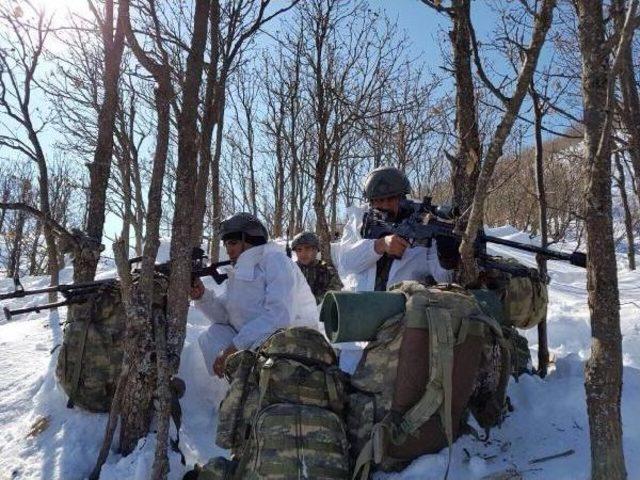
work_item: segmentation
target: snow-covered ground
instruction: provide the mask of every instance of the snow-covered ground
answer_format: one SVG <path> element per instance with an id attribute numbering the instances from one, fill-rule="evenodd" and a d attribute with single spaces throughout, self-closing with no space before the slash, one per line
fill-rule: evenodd
<path id="1" fill-rule="evenodd" d="M 510 385 L 509 392 L 514 409 L 501 428 L 493 430 L 487 442 L 464 436 L 454 445 L 449 479 L 588 479 L 590 468 L 588 425 L 585 403 L 583 367 L 591 345 L 584 270 L 559 262 L 550 262 L 549 345 L 555 360 L 547 379 L 525 376 Z M 94 464 L 105 428 L 106 416 L 66 408 L 66 396 L 56 383 L 53 374 L 66 311 L 61 308 L 59 317 L 45 312 L 26 315 L 9 322 L 0 321 L 0 479 L 50 479 L 71 480 L 87 478 Z M 190 315 L 180 374 L 188 386 L 182 402 L 183 416 L 181 446 L 189 465 L 223 453 L 214 444 L 215 415 L 223 386 L 207 374 L 195 339 L 207 326 L 204 318 L 193 308 Z M 636 414 L 640 400 L 640 273 L 627 271 L 622 253 L 618 261 L 624 359 L 623 414 L 625 456 L 629 479 L 640 479 L 640 420 Z M 100 477 L 107 480 L 146 479 L 153 459 L 154 440 L 152 436 L 140 442 L 136 451 L 125 459 L 112 452 Z M 446 451 L 422 457 L 400 474 L 376 475 L 381 479 L 442 479 L 445 471 L 448 455 Z M 531 241 L 527 235 L 505 226 L 486 233 L 525 242 Z M 512 255 L 529 265 L 535 264 L 533 255 L 501 247 L 490 249 L 495 253 Z M 14 308 L 33 305 L 46 299 L 41 296 L 6 302 L 3 306 Z M 176 455 L 172 455 L 170 479 L 180 479 L 184 471 Z M 46 277 L 24 278 L 25 289 L 31 289 L 46 286 Z M 536 329 L 526 332 L 535 362 L 537 344 Z M 107 262 L 101 267 L 100 278 L 115 276 L 114 266 Z M 12 291 L 11 279 L 1 279 L 0 292 Z M 536 462 L 531 461 L 569 451 L 574 453 L 551 460 Z M 71 281 L 71 270 L 63 271 L 63 280 Z"/>

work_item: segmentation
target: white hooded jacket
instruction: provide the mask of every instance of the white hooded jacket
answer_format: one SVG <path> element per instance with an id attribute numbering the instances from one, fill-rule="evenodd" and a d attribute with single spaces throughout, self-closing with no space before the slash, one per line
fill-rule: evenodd
<path id="1" fill-rule="evenodd" d="M 357 291 L 373 291 L 375 287 L 376 262 L 383 256 L 375 252 L 374 245 L 375 239 L 363 239 L 360 233 L 364 214 L 368 208 L 365 207 L 350 207 L 347 212 L 348 220 L 344 228 L 339 250 L 339 267 L 341 275 L 345 277 L 344 284 L 346 289 Z M 394 260 L 391 265 L 387 286 L 406 280 L 422 280 L 431 274 L 437 282 L 447 283 L 452 281 L 453 272 L 445 269 L 440 265 L 437 254 L 437 249 L 434 242 L 432 247 L 417 246 L 406 249 L 402 258 Z"/>
<path id="2" fill-rule="evenodd" d="M 233 268 L 229 272 L 224 293 L 218 296 L 208 289 L 200 300 L 194 301 L 195 306 L 213 323 L 198 339 L 209 370 L 221 350 L 232 343 L 238 350 L 256 348 L 270 335 L 280 328 L 295 326 L 305 326 L 317 329 L 319 317 L 315 299 L 300 269 L 273 243 L 252 247 L 241 254 Z"/>

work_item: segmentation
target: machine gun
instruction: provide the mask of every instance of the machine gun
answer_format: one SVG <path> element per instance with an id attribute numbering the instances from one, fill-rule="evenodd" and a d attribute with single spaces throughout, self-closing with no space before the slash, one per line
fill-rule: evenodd
<path id="1" fill-rule="evenodd" d="M 425 197 L 421 203 L 408 200 L 402 200 L 400 208 L 410 213 L 404 220 L 395 223 L 389 219 L 389 215 L 385 212 L 375 209 L 371 209 L 365 213 L 361 233 L 363 238 L 376 239 L 389 235 L 395 234 L 407 240 L 411 246 L 420 245 L 430 247 L 433 240 L 439 237 L 450 238 L 460 241 L 463 237 L 454 231 L 457 212 L 453 208 L 436 206 L 431 203 L 431 197 Z M 486 252 L 486 244 L 491 243 L 503 245 L 524 251 L 536 253 L 551 259 L 567 261 L 573 265 L 586 268 L 586 254 L 578 251 L 569 254 L 488 235 L 480 228 L 476 237 L 475 246 L 476 256 L 484 267 L 504 269 L 504 265 L 497 266 Z"/>
<path id="2" fill-rule="evenodd" d="M 17 274 L 14 278 L 14 292 L 0 294 L 0 301 L 45 293 L 60 292 L 66 300 L 32 307 L 11 310 L 4 306 L 4 315 L 7 320 L 11 320 L 14 315 L 40 311 L 75 304 L 84 303 L 104 289 L 109 288 L 118 288 L 119 280 L 114 278 L 90 282 L 66 284 L 28 291 L 24 289 Z M 221 284 L 227 279 L 227 275 L 218 271 L 219 267 L 230 265 L 230 260 L 207 265 L 205 263 L 206 256 L 201 248 L 194 247 L 192 254 L 192 279 L 198 277 L 211 276 L 217 284 Z M 154 265 L 155 272 L 168 277 L 171 271 L 169 262 Z M 132 268 L 135 263 L 139 263 L 143 257 L 134 257 L 128 261 L 133 273 L 139 273 L 139 268 Z"/>
<path id="3" fill-rule="evenodd" d="M 117 285 L 117 279 L 110 279 L 72 284 L 64 284 L 40 289 L 25 291 L 17 274 L 14 278 L 14 292 L 5 294 L 0 294 L 0 300 L 4 300 L 18 298 L 45 293 L 58 292 L 62 294 L 65 299 L 64 301 L 50 303 L 24 308 L 11 310 L 6 307 L 3 308 L 5 317 L 7 321 L 11 320 L 13 316 L 31 312 L 39 312 L 44 310 L 86 302 L 90 297 L 105 288 L 115 288 Z"/>

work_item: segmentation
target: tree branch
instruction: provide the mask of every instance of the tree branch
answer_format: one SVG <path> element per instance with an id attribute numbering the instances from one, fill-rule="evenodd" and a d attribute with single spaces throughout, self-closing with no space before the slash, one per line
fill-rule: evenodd
<path id="1" fill-rule="evenodd" d="M 8 203 L 0 202 L 0 209 L 11 210 L 17 210 L 25 212 L 29 214 L 50 226 L 55 234 L 69 242 L 73 245 L 78 247 L 80 246 L 76 238 L 59 223 L 39 210 L 27 204 L 19 202 Z"/>

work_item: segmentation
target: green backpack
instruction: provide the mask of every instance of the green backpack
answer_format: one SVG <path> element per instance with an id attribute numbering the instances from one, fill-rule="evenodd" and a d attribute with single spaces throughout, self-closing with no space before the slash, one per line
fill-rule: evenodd
<path id="1" fill-rule="evenodd" d="M 232 467 L 220 458 L 209 461 L 198 478 L 302 478 L 336 480 L 349 478 L 349 459 L 345 425 L 341 417 L 345 402 L 345 374 L 339 370 L 335 353 L 322 334 L 311 328 L 295 327 L 275 332 L 256 352 L 242 351 L 230 356 L 225 366 L 225 373 L 230 382 L 230 387 L 219 408 L 216 442 L 218 446 L 229 449 L 240 462 Z"/>
<path id="2" fill-rule="evenodd" d="M 126 318 L 120 295 L 119 287 L 115 283 L 106 285 L 93 294 L 83 303 L 73 304 L 69 307 L 56 369 L 56 374 L 60 384 L 68 396 L 68 407 L 78 406 L 93 412 L 105 412 L 109 411 L 121 369 L 124 349 L 125 324 Z M 165 277 L 156 276 L 154 290 L 153 308 L 164 308 L 168 283 Z"/>

